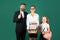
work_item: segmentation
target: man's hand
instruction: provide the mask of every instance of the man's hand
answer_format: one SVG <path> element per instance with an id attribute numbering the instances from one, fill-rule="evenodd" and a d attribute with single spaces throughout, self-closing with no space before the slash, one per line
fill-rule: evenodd
<path id="1" fill-rule="evenodd" d="M 18 19 L 22 18 L 21 17 L 21 13 L 19 16 L 18 14 Z"/>

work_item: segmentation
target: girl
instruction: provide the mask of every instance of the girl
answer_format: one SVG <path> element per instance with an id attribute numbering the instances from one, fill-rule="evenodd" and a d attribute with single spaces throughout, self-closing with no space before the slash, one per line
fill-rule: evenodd
<path id="1" fill-rule="evenodd" d="M 39 15 L 35 13 L 35 6 L 32 5 L 30 8 L 31 13 L 27 15 L 27 22 L 26 20 L 27 24 L 27 28 L 29 36 L 29 40 L 32 40 L 32 38 L 35 40 L 36 40 L 37 36 L 37 30 L 39 23 Z"/>
<path id="2" fill-rule="evenodd" d="M 40 36 L 40 40 L 50 40 L 51 38 L 51 33 L 50 28 L 48 22 L 48 18 L 45 16 L 43 16 L 42 19 L 42 21 L 40 25 L 41 32 Z"/>

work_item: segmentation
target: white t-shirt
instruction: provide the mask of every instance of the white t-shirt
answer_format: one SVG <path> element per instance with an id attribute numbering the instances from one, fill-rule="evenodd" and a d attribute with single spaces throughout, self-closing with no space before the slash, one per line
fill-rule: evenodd
<path id="1" fill-rule="evenodd" d="M 35 29 L 36 28 L 38 27 L 39 23 L 39 15 L 35 13 L 34 14 L 33 18 L 31 14 L 31 13 L 27 15 L 27 21 L 26 19 L 27 29 L 31 28 L 32 30 L 33 28 Z M 37 23 L 36 26 L 35 25 L 31 25 L 30 24 L 34 21 Z M 34 26 L 36 27 L 34 28 Z"/>
<path id="2" fill-rule="evenodd" d="M 41 28 L 41 32 L 46 32 L 49 27 L 49 24 L 47 23 L 44 23 L 40 24 Z"/>

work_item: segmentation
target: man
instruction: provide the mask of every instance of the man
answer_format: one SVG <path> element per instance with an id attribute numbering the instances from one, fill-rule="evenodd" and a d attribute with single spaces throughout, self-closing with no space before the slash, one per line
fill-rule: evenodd
<path id="1" fill-rule="evenodd" d="M 13 20 L 14 23 L 15 21 L 16 25 L 16 34 L 17 40 L 25 40 L 26 30 L 26 20 L 27 12 L 25 12 L 25 5 L 26 7 L 25 3 L 22 3 L 20 6 L 20 10 L 16 12 L 15 13 Z"/>

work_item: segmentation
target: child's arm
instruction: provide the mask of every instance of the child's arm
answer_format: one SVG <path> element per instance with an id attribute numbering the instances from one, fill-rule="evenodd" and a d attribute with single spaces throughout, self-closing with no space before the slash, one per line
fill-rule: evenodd
<path id="1" fill-rule="evenodd" d="M 47 28 L 47 33 L 51 32 L 50 31 L 50 27 L 48 23 Z"/>
<path id="2" fill-rule="evenodd" d="M 46 32 L 42 32 L 42 34 L 50 33 L 50 28 L 48 28 Z"/>
<path id="3" fill-rule="evenodd" d="M 47 28 L 47 32 L 44 33 L 50 33 L 50 27 L 48 23 Z"/>
<path id="4" fill-rule="evenodd" d="M 48 28 L 47 31 L 48 34 L 50 32 L 50 28 Z"/>

